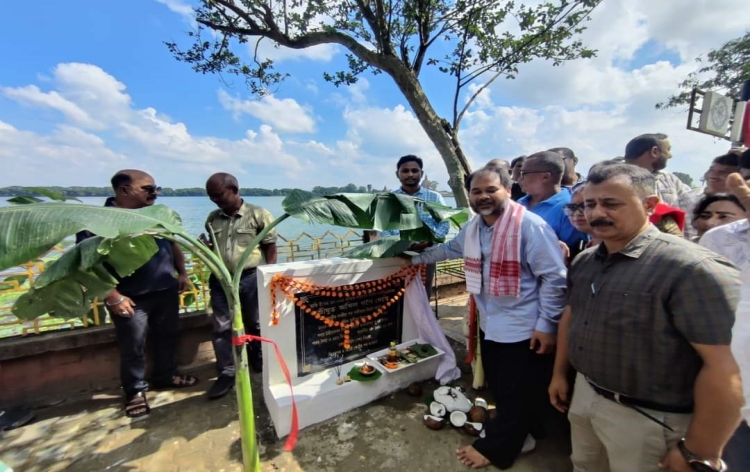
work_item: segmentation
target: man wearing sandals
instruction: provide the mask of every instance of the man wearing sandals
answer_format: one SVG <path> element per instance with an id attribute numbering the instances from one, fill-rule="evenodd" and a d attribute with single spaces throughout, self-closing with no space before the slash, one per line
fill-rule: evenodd
<path id="1" fill-rule="evenodd" d="M 179 293 L 187 289 L 190 284 L 185 270 L 183 254 L 179 246 L 166 240 L 155 238 L 158 248 L 157 253 L 145 264 L 128 277 L 120 278 L 117 287 L 111 291 L 104 301 L 115 328 L 121 359 L 121 382 L 126 396 L 125 415 L 131 418 L 143 417 L 151 412 L 146 395 L 149 385 L 145 380 L 145 365 L 144 350 L 147 333 L 150 329 L 153 343 L 153 362 L 152 383 L 155 388 L 174 388 L 189 387 L 198 383 L 198 379 L 192 376 L 177 374 L 175 355 L 178 344 L 179 318 Z M 126 209 L 138 209 L 153 205 L 161 188 L 155 185 L 153 176 L 138 170 L 121 170 L 115 174 L 111 181 L 116 197 L 108 199 L 105 205 Z M 77 234 L 77 244 L 94 235 L 86 230 Z"/>

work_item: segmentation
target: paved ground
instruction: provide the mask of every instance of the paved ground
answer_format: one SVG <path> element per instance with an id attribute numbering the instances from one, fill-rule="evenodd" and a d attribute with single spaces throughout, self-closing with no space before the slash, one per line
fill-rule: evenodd
<path id="1" fill-rule="evenodd" d="M 139 471 L 158 472 L 181 471 L 241 471 L 236 401 L 232 395 L 217 401 L 207 401 L 204 394 L 208 381 L 187 391 L 156 393 L 152 402 L 153 411 L 148 419 L 132 423 L 120 415 L 121 400 L 116 392 L 69 400 L 57 405 L 39 408 L 35 423 L 0 436 L 0 459 L 19 472 L 52 471 L 80 472 L 85 471 Z M 421 400 L 400 392 L 326 422 L 303 430 L 296 449 L 291 453 L 282 452 L 283 442 L 275 439 L 267 413 L 262 406 L 260 379 L 253 376 L 258 430 L 261 437 L 261 456 L 264 471 L 306 471 L 310 472 L 367 471 L 453 472 L 468 470 L 456 460 L 453 452 L 458 445 L 470 443 L 471 438 L 448 427 L 440 431 L 427 430 L 421 422 L 425 407 Z M 569 451 L 564 422 L 553 417 L 547 426 L 548 437 L 538 442 L 537 451 L 520 458 L 511 470 L 517 472 L 568 472 L 571 468 L 567 458 Z M 467 299 L 460 297 L 442 301 L 439 310 L 441 324 L 449 335 L 462 340 L 460 322 Z M 212 375 L 212 369 L 206 368 L 196 373 L 204 380 Z M 462 343 L 455 343 L 459 359 L 463 358 Z M 423 385 L 426 392 L 436 388 L 436 384 L 428 382 Z M 470 385 L 470 378 L 466 374 L 458 384 Z"/>

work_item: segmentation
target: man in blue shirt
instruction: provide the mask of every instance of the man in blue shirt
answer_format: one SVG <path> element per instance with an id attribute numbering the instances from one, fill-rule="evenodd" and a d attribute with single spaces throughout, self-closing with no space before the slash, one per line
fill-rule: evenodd
<path id="1" fill-rule="evenodd" d="M 192 376 L 177 373 L 176 353 L 179 339 L 179 293 L 190 287 L 182 251 L 178 244 L 155 237 L 158 250 L 151 259 L 129 276 L 121 278 L 111 271 L 118 280 L 117 286 L 103 300 L 115 329 L 121 361 L 120 371 L 122 386 L 126 398 L 125 413 L 128 418 L 138 418 L 150 414 L 150 408 L 146 395 L 149 385 L 145 378 L 145 363 L 144 350 L 148 331 L 153 339 L 153 357 L 152 386 L 159 388 L 175 388 L 190 387 L 198 383 L 198 379 Z M 129 169 L 119 171 L 110 180 L 116 196 L 106 199 L 105 206 L 134 210 L 153 205 L 157 198 L 161 188 L 155 185 L 153 177 L 142 171 Z M 76 244 L 95 235 L 87 230 L 76 234 Z"/>
<path id="2" fill-rule="evenodd" d="M 475 171 L 467 180 L 471 207 L 477 215 L 450 242 L 437 245 L 412 258 L 412 264 L 431 263 L 456 258 L 465 258 L 467 270 L 467 288 L 473 292 L 479 315 L 482 361 L 489 388 L 496 400 L 498 416 L 487 424 L 486 436 L 456 451 L 460 462 L 474 468 L 480 468 L 492 464 L 502 469 L 510 468 L 520 452 L 534 449 L 534 440 L 528 434 L 540 425 L 539 415 L 547 401 L 545 381 L 551 374 L 558 321 L 565 307 L 566 270 L 556 235 L 543 219 L 510 200 L 511 179 L 506 172 L 493 166 Z M 505 216 L 517 215 L 516 225 L 504 230 Z M 496 238 L 512 238 L 515 243 L 504 240 L 497 244 Z"/>
<path id="3" fill-rule="evenodd" d="M 407 155 L 400 158 L 397 163 L 397 170 L 396 174 L 402 186 L 392 192 L 413 197 L 429 202 L 447 205 L 441 194 L 423 187 L 420 185 L 424 176 L 422 159 L 414 155 Z M 438 223 L 428 212 L 424 210 L 422 205 L 418 205 L 420 219 L 430 228 L 438 239 L 443 240 L 450 230 L 450 223 L 446 220 Z M 426 292 L 429 300 L 431 296 L 436 264 L 427 264 L 426 275 Z M 395 229 L 381 232 L 382 236 L 398 236 L 400 232 Z"/>
<path id="4" fill-rule="evenodd" d="M 561 187 L 562 177 L 566 168 L 563 160 L 557 152 L 543 151 L 531 155 L 524 161 L 520 175 L 526 195 L 517 201 L 532 212 L 538 215 L 550 225 L 560 241 L 564 242 L 569 248 L 578 247 L 580 241 L 588 241 L 588 235 L 575 229 L 564 211 L 564 206 L 571 201 L 571 193 L 569 189 Z"/>

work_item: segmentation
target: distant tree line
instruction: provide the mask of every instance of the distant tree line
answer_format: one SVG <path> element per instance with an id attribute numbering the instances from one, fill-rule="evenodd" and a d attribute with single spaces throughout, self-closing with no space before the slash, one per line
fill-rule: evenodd
<path id="1" fill-rule="evenodd" d="M 107 197 L 113 194 L 111 187 L 63 187 L 56 186 L 52 187 L 42 187 L 46 189 L 61 192 L 67 196 L 74 197 Z M 314 186 L 311 192 L 322 195 L 340 193 L 365 193 L 369 190 L 364 186 L 358 186 L 351 183 L 342 187 L 326 187 Z M 291 188 L 274 189 L 252 188 L 241 188 L 240 193 L 244 196 L 285 196 L 291 193 Z M 175 189 L 166 187 L 162 189 L 161 195 L 174 197 L 181 196 L 205 196 L 206 192 L 204 188 L 196 187 Z M 28 187 L 14 186 L 9 187 L 0 187 L 0 196 L 7 197 L 30 195 L 35 195 L 34 192 L 27 190 Z"/>

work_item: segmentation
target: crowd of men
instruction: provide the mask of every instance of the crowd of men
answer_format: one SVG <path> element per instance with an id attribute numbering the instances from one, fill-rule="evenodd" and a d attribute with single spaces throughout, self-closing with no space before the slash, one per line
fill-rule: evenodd
<path id="1" fill-rule="evenodd" d="M 750 249 L 750 227 L 745 209 L 750 207 L 750 151 L 734 150 L 713 160 L 704 177 L 705 187 L 693 190 L 665 168 L 672 157 L 669 140 L 664 134 L 644 134 L 626 143 L 624 156 L 595 164 L 585 178 L 575 170 L 578 160 L 571 148 L 556 148 L 507 161 L 495 159 L 465 179 L 474 218 L 450 241 L 432 246 L 410 260 L 414 265 L 458 258 L 464 259 L 467 287 L 477 308 L 482 371 L 497 405 L 497 416 L 487 427 L 486 436 L 456 450 L 459 461 L 475 469 L 491 465 L 507 470 L 521 454 L 533 450 L 540 431 L 541 395 L 558 410 L 566 413 L 570 425 L 573 463 L 575 472 L 614 472 L 750 470 L 750 409 L 741 407 L 750 396 L 750 381 L 742 385 L 739 368 L 750 379 Z"/>
<path id="2" fill-rule="evenodd" d="M 750 375 L 750 241 L 746 208 L 750 208 L 750 151 L 728 153 L 712 160 L 702 188 L 693 190 L 665 169 L 672 155 L 668 138 L 660 133 L 637 136 L 626 145 L 624 156 L 596 164 L 584 178 L 576 169 L 578 158 L 570 148 L 555 148 L 507 161 L 495 159 L 466 178 L 473 217 L 454 238 L 441 244 L 415 244 L 411 263 L 428 265 L 431 283 L 437 261 L 463 258 L 467 289 L 477 306 L 481 363 L 498 411 L 483 437 L 455 452 L 466 466 L 510 468 L 520 454 L 533 450 L 542 430 L 543 402 L 567 414 L 571 429 L 573 466 L 576 472 L 692 471 L 750 470 L 750 429 L 740 416 L 744 401 L 739 364 Z M 132 419 L 149 415 L 148 388 L 190 388 L 199 379 L 176 371 L 179 294 L 189 286 L 182 250 L 172 243 L 157 239 L 158 252 L 131 276 L 123 278 L 104 301 L 116 329 L 121 358 L 121 379 L 125 397 L 124 414 Z M 213 243 L 232 274 L 241 272 L 242 314 L 248 334 L 260 335 L 256 267 L 277 262 L 276 233 L 271 230 L 242 266 L 237 266 L 248 244 L 274 219 L 268 211 L 243 200 L 235 176 L 217 172 L 206 183 L 207 194 L 218 208 L 207 215 L 205 245 Z M 234 385 L 230 311 L 225 294 L 213 276 L 210 285 L 217 378 L 206 394 L 213 399 L 226 395 Z M 123 169 L 111 179 L 114 195 L 105 205 L 135 210 L 154 204 L 160 189 L 148 173 Z M 423 160 L 410 154 L 396 162 L 397 192 L 428 202 L 445 203 L 439 193 L 422 188 Z M 144 347 L 148 331 L 155 345 L 151 385 L 145 379 Z M 438 239 L 448 236 L 448 222 L 436 222 L 425 210 L 419 213 Z M 249 345 L 249 364 L 256 373 L 264 368 L 259 344 Z M 745 421 L 750 420 L 750 408 L 742 410 Z M 78 242 L 93 235 L 83 231 Z M 750 398 L 749 381 L 744 396 Z"/>

